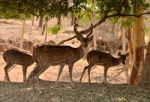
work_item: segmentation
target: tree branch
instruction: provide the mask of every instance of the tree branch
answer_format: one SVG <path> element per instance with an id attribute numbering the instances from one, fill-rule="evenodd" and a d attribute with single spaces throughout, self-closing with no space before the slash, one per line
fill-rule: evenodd
<path id="1" fill-rule="evenodd" d="M 102 19 L 101 19 L 96 23 L 93 25 L 93 28 L 95 28 L 99 25 L 106 21 L 108 18 L 120 16 L 118 17 L 138 17 L 138 18 L 144 15 L 150 15 L 150 14 L 149 10 L 148 12 L 145 12 L 137 15 L 135 14 L 123 14 L 119 13 L 121 14 L 116 14 L 108 15 L 109 12 L 106 12 Z M 90 28 L 87 29 L 79 32 L 83 34 L 84 33 L 86 33 L 90 31 Z"/>
<path id="2" fill-rule="evenodd" d="M 137 17 L 138 18 L 144 15 L 150 15 L 150 12 L 145 12 L 143 13 L 135 15 L 137 14 L 120 14 L 122 13 L 118 14 L 108 15 L 107 18 L 114 17 L 118 17 L 116 16 L 123 17 Z"/>
<path id="3" fill-rule="evenodd" d="M 93 28 L 95 28 L 104 22 L 109 18 L 114 17 L 138 17 L 138 18 L 144 15 L 150 15 L 150 12 L 149 11 L 147 12 L 142 13 L 137 15 L 135 14 L 120 14 L 122 13 L 116 14 L 108 15 L 109 11 L 106 11 L 103 17 L 101 18 L 103 19 L 101 19 L 96 23 L 93 25 Z M 76 35 L 72 37 L 62 41 L 57 44 L 59 45 L 65 42 L 73 39 L 76 38 Z M 84 34 L 89 32 L 90 30 L 90 26 L 88 29 L 80 31 L 79 33 Z"/>
<path id="4" fill-rule="evenodd" d="M 76 35 L 72 37 L 64 40 L 58 43 L 57 45 L 60 45 L 67 41 L 71 40 L 77 37 L 76 36 Z"/>

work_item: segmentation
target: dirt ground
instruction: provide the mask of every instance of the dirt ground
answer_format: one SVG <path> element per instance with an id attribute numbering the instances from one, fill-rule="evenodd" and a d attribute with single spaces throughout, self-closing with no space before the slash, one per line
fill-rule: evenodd
<path id="1" fill-rule="evenodd" d="M 73 79 L 75 82 L 75 86 L 76 87 L 72 88 L 69 82 L 69 75 L 67 65 L 65 68 L 60 78 L 58 86 L 56 88 L 55 82 L 58 72 L 59 67 L 57 66 L 53 66 L 51 67 L 39 77 L 44 80 L 39 82 L 39 86 L 42 93 L 43 94 L 40 94 L 37 86 L 36 89 L 38 90 L 33 91 L 30 84 L 28 83 L 23 83 L 22 80 L 22 73 L 21 66 L 18 66 L 18 65 L 9 72 L 10 77 L 12 82 L 10 83 L 4 81 L 4 74 L 3 67 L 5 66 L 5 62 L 3 60 L 1 55 L 0 60 L 0 81 L 0 102 L 52 102 L 150 102 L 150 90 L 145 90 L 139 87 L 134 87 L 123 83 L 126 83 L 126 78 L 124 73 L 123 73 L 114 80 L 107 85 L 105 85 L 101 84 L 103 79 L 103 68 L 98 66 L 91 71 L 91 79 L 92 83 L 88 83 L 87 80 L 87 72 L 85 75 L 83 79 L 83 83 L 79 83 L 79 79 L 81 75 L 83 68 L 83 64 L 86 64 L 86 61 L 84 60 L 79 61 L 75 64 L 73 72 Z M 108 79 L 112 77 L 118 73 L 117 68 L 110 68 L 108 74 Z M 32 69 L 33 69 L 34 65 L 33 65 L 28 68 L 28 75 Z"/>
<path id="2" fill-rule="evenodd" d="M 50 81 L 46 82 L 47 81 L 40 81 L 40 85 L 42 94 L 39 94 L 38 91 L 33 91 L 29 89 L 29 85 L 21 83 L 8 83 L 0 82 L 0 102 L 150 102 L 150 91 L 141 89 L 142 88 L 130 86 L 125 84 L 110 84 L 106 86 L 96 83 L 88 84 L 90 83 L 81 83 L 83 84 L 78 83 L 74 84 L 77 86 L 74 88 L 70 88 L 69 83 L 65 82 L 61 82 L 58 87 L 52 87 L 55 86 L 54 82 Z"/>
<path id="3" fill-rule="evenodd" d="M 59 66 L 52 66 L 39 77 L 45 81 L 40 81 L 40 86 L 42 93 L 43 94 L 39 94 L 38 91 L 34 91 L 30 89 L 30 85 L 27 83 L 22 83 L 22 71 L 21 66 L 18 65 L 9 72 L 10 80 L 11 78 L 12 83 L 8 83 L 4 81 L 4 69 L 5 63 L 2 57 L 2 53 L 1 52 L 0 59 L 0 102 L 54 102 L 150 102 L 150 90 L 145 90 L 139 87 L 136 87 L 125 84 L 126 82 L 126 77 L 124 72 L 119 75 L 118 77 L 113 80 L 107 85 L 105 85 L 101 84 L 103 80 L 103 67 L 101 66 L 96 66 L 91 72 L 91 82 L 93 83 L 87 83 L 88 79 L 87 78 L 87 72 L 83 78 L 83 83 L 79 83 L 79 79 L 83 70 L 84 66 L 88 65 L 87 64 L 86 60 L 82 59 L 77 62 L 74 66 L 73 71 L 73 79 L 75 82 L 75 86 L 73 89 L 70 85 L 69 75 L 67 66 L 65 66 L 64 70 L 60 78 L 58 87 L 55 87 L 55 83 L 57 76 L 59 68 Z M 1 30 L 0 37 L 3 38 L 11 38 L 15 36 L 19 36 L 18 34 L 21 30 L 21 24 L 20 22 L 8 21 L 13 23 L 9 24 L 1 24 L 0 27 L 0 32 Z M 121 70 L 117 70 L 117 66 L 109 69 L 107 79 L 109 80 L 110 79 L 117 74 Z M 26 39 L 30 38 L 31 39 L 35 37 L 36 36 L 29 36 L 31 32 L 29 28 L 31 27 L 30 23 L 27 23 L 26 33 L 25 37 Z M 64 37 L 65 36 L 61 35 L 56 37 L 54 36 L 47 38 L 49 39 L 53 39 L 57 41 L 57 42 L 61 40 L 59 39 Z M 28 71 L 27 76 L 31 72 L 35 64 L 34 64 L 28 68 Z M 33 29 L 32 33 L 38 33 L 35 27 Z M 37 34 L 36 38 L 43 39 L 45 38 L 38 35 Z M 50 23 L 55 21 L 55 20 L 50 22 Z"/>

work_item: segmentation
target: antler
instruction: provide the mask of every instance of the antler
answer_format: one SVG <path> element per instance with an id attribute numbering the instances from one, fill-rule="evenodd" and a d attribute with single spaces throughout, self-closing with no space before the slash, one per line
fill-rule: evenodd
<path id="1" fill-rule="evenodd" d="M 90 37 L 93 31 L 93 24 L 91 23 L 90 29 L 90 33 L 86 36 L 89 37 Z"/>
<path id="2" fill-rule="evenodd" d="M 80 25 L 76 24 L 74 26 L 74 31 L 76 34 L 76 35 L 67 39 L 63 40 L 57 44 L 60 45 L 65 42 L 73 39 L 77 37 L 77 34 L 81 34 L 81 32 L 77 31 L 77 27 Z M 91 26 L 87 29 L 90 29 L 90 33 L 87 35 L 89 38 L 92 33 L 94 26 L 93 28 L 93 24 L 91 24 Z"/>
<path id="3" fill-rule="evenodd" d="M 58 45 L 60 45 L 65 42 L 73 39 L 77 37 L 78 36 L 76 35 L 80 33 L 77 31 L 77 27 L 80 25 L 76 24 L 74 26 L 74 31 L 76 34 L 75 36 L 69 38 L 58 43 Z"/>
<path id="4" fill-rule="evenodd" d="M 76 23 L 74 26 L 74 31 L 76 34 L 80 34 L 78 30 L 77 32 L 77 27 L 80 26 Z"/>

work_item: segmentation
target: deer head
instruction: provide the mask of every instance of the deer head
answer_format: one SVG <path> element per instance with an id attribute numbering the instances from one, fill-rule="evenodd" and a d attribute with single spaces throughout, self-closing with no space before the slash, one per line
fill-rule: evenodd
<path id="1" fill-rule="evenodd" d="M 93 33 L 93 25 L 91 23 L 90 31 L 88 35 L 84 38 L 82 34 L 78 31 L 77 30 L 78 24 L 75 24 L 74 29 L 75 35 L 76 33 L 76 38 L 81 42 L 81 46 L 86 47 L 88 46 L 88 42 L 92 40 L 93 38 L 92 31 Z"/>
<path id="2" fill-rule="evenodd" d="M 120 53 L 122 52 L 118 52 L 118 56 L 119 56 L 121 60 L 120 59 L 121 63 L 125 64 L 126 57 L 130 54 L 127 53 L 123 55 L 123 54 Z"/>

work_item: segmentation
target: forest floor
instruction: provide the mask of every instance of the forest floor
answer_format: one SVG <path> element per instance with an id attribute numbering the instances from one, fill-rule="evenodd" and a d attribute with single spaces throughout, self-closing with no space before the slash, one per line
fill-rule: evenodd
<path id="1" fill-rule="evenodd" d="M 73 79 L 75 83 L 75 87 L 73 88 L 70 86 L 69 79 L 68 67 L 66 65 L 65 67 L 61 76 L 60 75 L 59 85 L 55 88 L 55 83 L 59 68 L 59 66 L 53 66 L 51 67 L 43 73 L 40 77 L 43 81 L 40 81 L 40 88 L 43 94 L 39 94 L 38 91 L 33 91 L 28 83 L 23 83 L 22 80 L 22 71 L 21 66 L 18 65 L 9 72 L 9 75 L 12 82 L 10 83 L 4 81 L 4 69 L 5 63 L 2 57 L 2 55 L 0 55 L 0 102 L 150 102 L 150 90 L 143 89 L 137 86 L 131 86 L 127 84 L 125 84 L 127 79 L 125 74 L 124 72 L 120 74 L 120 75 L 110 82 L 109 79 L 110 79 L 118 73 L 121 71 L 116 69 L 119 67 L 114 67 L 109 69 L 107 78 L 109 83 L 109 84 L 105 85 L 101 84 L 103 80 L 103 67 L 101 66 L 96 66 L 96 68 L 92 69 L 91 74 L 91 83 L 88 83 L 87 74 L 86 72 L 83 78 L 83 83 L 79 83 L 79 79 L 83 70 L 84 66 L 88 65 L 87 64 L 86 60 L 82 59 L 76 63 L 75 63 L 73 71 Z M 12 23 L 8 24 L 1 24 L 0 27 L 0 37 L 3 38 L 7 38 L 20 37 L 17 34 L 21 32 L 21 25 L 19 21 L 14 23 L 15 22 L 9 21 Z M 30 29 L 30 25 L 28 25 L 27 28 L 25 38 L 29 39 L 30 38 L 31 39 L 35 37 L 39 39 L 44 39 L 44 37 L 38 36 L 28 36 L 30 32 L 31 33 Z M 50 37 L 47 39 L 52 39 L 56 38 L 55 41 L 59 42 L 61 37 L 63 36 L 59 37 Z M 28 69 L 28 71 L 27 76 L 31 72 L 35 64 L 33 64 Z M 37 30 L 33 31 L 31 32 L 33 33 L 39 33 L 35 31 Z M 26 23 L 29 24 L 28 22 Z"/>
<path id="2" fill-rule="evenodd" d="M 92 84 L 86 83 L 75 83 L 75 88 L 71 88 L 69 83 L 67 82 L 60 82 L 58 86 L 57 87 L 53 87 L 55 86 L 55 82 L 49 81 L 40 81 L 40 86 L 42 94 L 39 94 L 38 91 L 36 91 L 30 90 L 29 85 L 28 85 L 24 83 L 10 83 L 0 82 L 0 102 L 150 102 L 150 91 L 148 90 L 144 90 L 141 88 L 128 85 L 124 84 L 111 84 L 104 86 L 106 85 L 95 83 L 90 83 Z"/>

